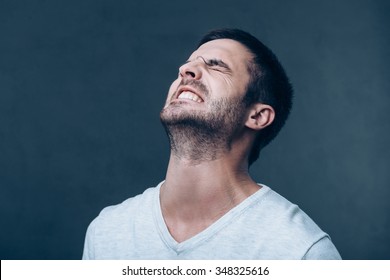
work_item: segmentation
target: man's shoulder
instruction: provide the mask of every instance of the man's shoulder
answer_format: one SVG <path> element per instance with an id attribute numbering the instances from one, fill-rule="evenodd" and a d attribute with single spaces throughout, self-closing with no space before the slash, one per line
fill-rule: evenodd
<path id="1" fill-rule="evenodd" d="M 135 196 L 129 198 L 120 203 L 115 205 L 111 205 L 103 208 L 96 219 L 104 221 L 104 220 L 108 220 L 112 222 L 114 220 L 119 220 L 122 218 L 128 218 L 135 213 L 139 212 L 140 209 L 150 207 L 153 203 L 153 198 L 155 197 L 155 193 L 158 191 L 158 187 L 153 187 L 147 189 L 142 193 Z"/>
<path id="2" fill-rule="evenodd" d="M 95 219 L 90 224 L 87 230 L 84 252 L 83 259 L 90 259 L 99 258 L 106 259 L 112 259 L 122 254 L 127 254 L 123 251 L 134 241 L 134 231 L 137 225 L 151 224 L 153 220 L 152 207 L 158 191 L 158 186 L 146 189 L 143 193 L 127 199 L 119 204 L 105 207 Z"/>
<path id="3" fill-rule="evenodd" d="M 268 237 L 273 240 L 275 240 L 275 236 L 279 236 L 284 241 L 291 239 L 295 242 L 299 241 L 297 242 L 308 243 L 301 245 L 306 246 L 312 244 L 323 238 L 328 236 L 301 208 L 284 197 L 266 186 L 267 190 L 262 199 L 257 204 L 255 208 L 256 210 L 254 214 L 261 228 L 267 228 Z"/>
<path id="4" fill-rule="evenodd" d="M 270 258 L 281 259 L 298 259 L 303 258 L 312 259 L 316 258 L 333 259 L 341 258 L 331 241 L 329 235 L 322 230 L 301 208 L 268 187 L 264 186 L 263 195 L 252 205 L 251 210 L 246 212 L 250 219 L 245 222 L 247 226 L 241 225 L 241 228 L 248 228 L 245 234 L 247 239 L 254 245 L 259 238 L 262 241 L 259 246 L 266 245 L 258 250 Z"/>

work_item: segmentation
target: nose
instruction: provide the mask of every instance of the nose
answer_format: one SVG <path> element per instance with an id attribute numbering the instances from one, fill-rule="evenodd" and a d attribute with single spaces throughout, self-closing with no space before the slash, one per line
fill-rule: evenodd
<path id="1" fill-rule="evenodd" d="M 179 73 L 181 77 L 185 78 L 198 80 L 200 79 L 202 75 L 202 70 L 199 61 L 190 61 L 192 62 L 188 62 L 180 67 L 179 69 Z"/>

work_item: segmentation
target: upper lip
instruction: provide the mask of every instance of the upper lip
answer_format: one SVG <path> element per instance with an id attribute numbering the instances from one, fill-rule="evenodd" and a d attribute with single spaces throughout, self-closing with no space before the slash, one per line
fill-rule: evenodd
<path id="1" fill-rule="evenodd" d="M 192 87 L 187 85 L 184 85 L 179 87 L 175 96 L 175 99 L 178 99 L 179 96 L 182 92 L 187 91 L 191 92 L 195 94 L 200 97 L 203 101 L 205 100 L 204 95 L 200 93 Z"/>

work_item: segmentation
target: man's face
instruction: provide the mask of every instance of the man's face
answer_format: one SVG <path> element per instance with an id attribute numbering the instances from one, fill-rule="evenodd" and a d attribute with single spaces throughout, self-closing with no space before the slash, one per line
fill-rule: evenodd
<path id="1" fill-rule="evenodd" d="M 252 58 L 251 54 L 243 45 L 236 41 L 228 39 L 218 39 L 206 43 L 201 46 L 193 53 L 185 64 L 180 67 L 178 77 L 171 85 L 167 98 L 166 103 L 161 113 L 162 121 L 178 121 L 190 118 L 200 118 L 206 121 L 213 121 L 216 114 L 223 118 L 225 114 L 232 115 L 243 112 L 232 112 L 232 109 L 237 109 L 237 104 L 241 105 L 243 100 L 250 77 L 248 70 L 248 64 Z"/>

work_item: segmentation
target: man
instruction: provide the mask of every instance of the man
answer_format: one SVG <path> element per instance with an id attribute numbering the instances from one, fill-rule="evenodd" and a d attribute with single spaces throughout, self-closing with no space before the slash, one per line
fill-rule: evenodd
<path id="1" fill-rule="evenodd" d="M 159 115 L 170 140 L 171 154 L 165 180 L 156 187 L 146 190 L 143 194 L 129 199 L 118 205 L 105 208 L 87 229 L 83 259 L 341 259 L 339 254 L 327 235 L 301 210 L 266 186 L 254 182 L 248 172 L 249 167 L 258 157 L 260 150 L 276 136 L 287 118 L 291 107 L 292 89 L 282 67 L 271 51 L 249 33 L 235 29 L 214 30 L 203 37 L 197 49 L 179 69 L 179 77 L 171 84 L 165 106 Z"/>

